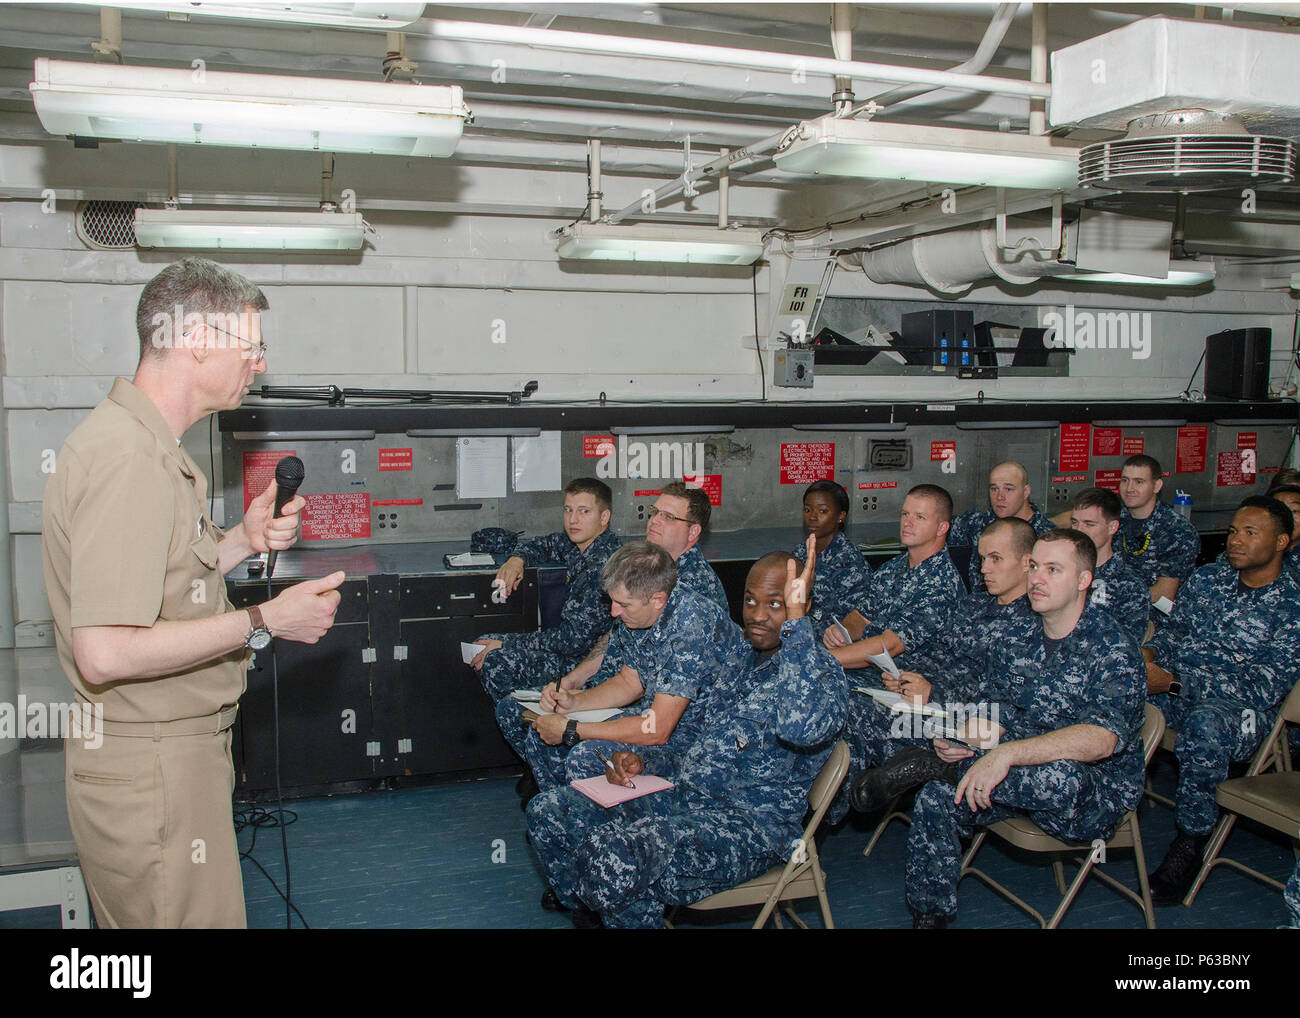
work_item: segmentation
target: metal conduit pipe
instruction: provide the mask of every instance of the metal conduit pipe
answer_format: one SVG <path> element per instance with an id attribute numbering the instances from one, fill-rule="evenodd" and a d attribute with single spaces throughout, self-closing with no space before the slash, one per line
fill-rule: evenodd
<path id="1" fill-rule="evenodd" d="M 1046 83 L 1048 70 L 1047 30 L 1047 3 L 1032 3 L 1031 14 L 1031 82 Z M 1029 135 L 1041 136 L 1046 133 L 1046 103 L 1044 99 L 1035 98 L 1030 100 Z"/>
<path id="2" fill-rule="evenodd" d="M 1003 3 L 997 8 L 973 56 L 967 60 L 948 69 L 952 73 L 979 74 L 989 64 L 1005 37 L 1019 9 L 1019 3 Z M 854 109 L 854 115 L 862 111 L 872 102 L 884 105 L 895 105 L 930 93 L 936 90 L 928 87 L 903 86 L 875 95 Z"/>

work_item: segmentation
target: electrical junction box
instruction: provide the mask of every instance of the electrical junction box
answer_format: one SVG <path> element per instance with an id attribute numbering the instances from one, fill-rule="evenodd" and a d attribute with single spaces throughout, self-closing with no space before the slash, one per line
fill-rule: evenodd
<path id="1" fill-rule="evenodd" d="M 810 348 L 805 349 L 781 349 L 776 351 L 774 367 L 774 380 L 776 385 L 786 387 L 814 387 L 814 351 Z"/>

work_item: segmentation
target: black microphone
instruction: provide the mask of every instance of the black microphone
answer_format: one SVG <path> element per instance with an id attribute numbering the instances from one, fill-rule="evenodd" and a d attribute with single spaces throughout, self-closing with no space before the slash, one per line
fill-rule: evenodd
<path id="1" fill-rule="evenodd" d="M 276 492 L 273 517 L 280 517 L 286 504 L 294 498 L 305 476 L 305 470 L 302 460 L 295 456 L 286 456 L 278 462 L 275 470 Z M 275 567 L 278 551 L 272 548 L 268 555 L 266 573 L 268 580 L 272 575 Z"/>

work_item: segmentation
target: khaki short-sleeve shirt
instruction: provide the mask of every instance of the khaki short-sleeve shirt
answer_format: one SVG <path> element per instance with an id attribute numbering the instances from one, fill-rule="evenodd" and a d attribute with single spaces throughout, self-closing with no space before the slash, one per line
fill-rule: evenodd
<path id="1" fill-rule="evenodd" d="M 43 564 L 60 661 L 80 697 L 104 707 L 104 718 L 120 722 L 163 722 L 210 715 L 235 704 L 244 690 L 247 653 L 243 649 L 169 676 L 93 685 L 78 671 L 72 652 L 72 628 L 87 626 L 153 626 L 156 622 L 200 619 L 232 611 L 218 563 L 218 543 L 222 534 L 206 512 L 207 479 L 174 437 L 155 404 L 128 381 L 118 377 L 108 397 L 67 438 L 46 489 L 43 506 Z"/>

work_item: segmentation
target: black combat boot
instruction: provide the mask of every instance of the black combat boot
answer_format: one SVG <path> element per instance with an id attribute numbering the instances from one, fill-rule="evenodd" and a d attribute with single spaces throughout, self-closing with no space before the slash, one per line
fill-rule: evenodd
<path id="1" fill-rule="evenodd" d="M 901 751 L 879 767 L 868 769 L 855 780 L 850 791 L 851 806 L 857 811 L 867 813 L 882 809 L 895 797 L 934 780 L 941 780 L 955 785 L 960 780 L 957 764 L 944 762 L 931 750 L 920 747 L 910 747 Z"/>
<path id="2" fill-rule="evenodd" d="M 1189 891 L 1201 866 L 1204 849 L 1209 837 L 1184 834 L 1180 829 L 1161 863 L 1148 879 L 1153 903 L 1158 906 L 1171 906 L 1179 904 Z"/>
<path id="3" fill-rule="evenodd" d="M 930 929 L 946 929 L 949 921 L 950 917 L 923 913 L 913 913 L 913 924 L 912 928 L 915 930 Z"/>

